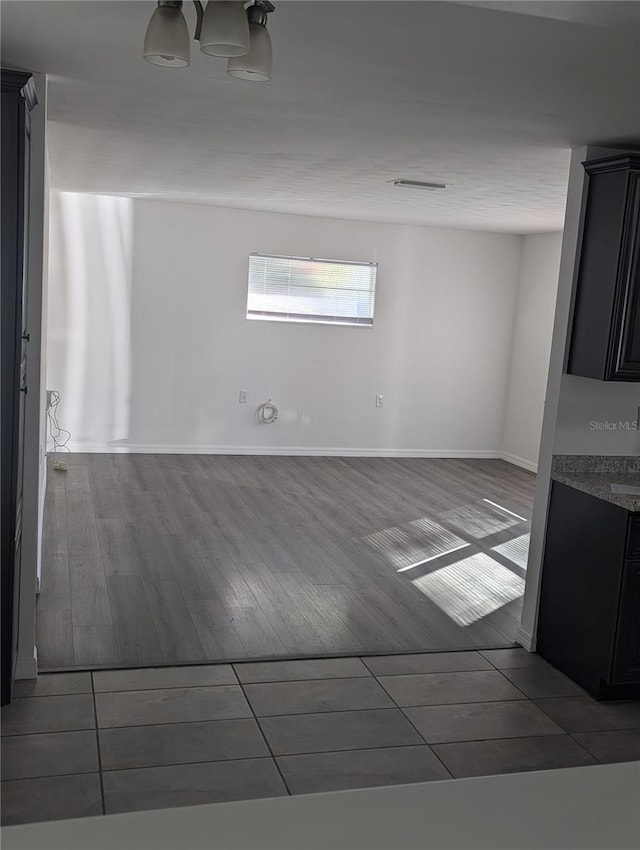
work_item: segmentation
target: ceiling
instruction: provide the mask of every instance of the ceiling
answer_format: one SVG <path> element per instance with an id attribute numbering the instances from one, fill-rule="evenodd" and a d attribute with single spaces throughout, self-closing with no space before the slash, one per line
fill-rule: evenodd
<path id="1" fill-rule="evenodd" d="M 522 14 L 578 23 L 612 27 L 632 27 L 635 31 L 638 43 L 640 43 L 640 3 L 629 0 L 456 0 L 467 5 L 497 10 L 514 12 Z"/>
<path id="2" fill-rule="evenodd" d="M 50 158 L 52 185 L 63 190 L 145 196 L 301 214 L 520 233 L 540 232 L 562 228 L 570 146 L 640 141 L 640 13 L 640 2 L 600 3 L 316 2 L 279 1 L 269 24 L 274 46 L 274 75 L 271 83 L 247 83 L 227 77 L 223 61 L 193 50 L 190 68 L 168 70 L 141 61 L 142 38 L 155 2 L 121 2 L 4 0 L 1 7 L 3 64 L 49 73 Z M 401 190 L 389 182 L 400 177 L 448 184 L 444 191 Z M 184 3 L 190 27 L 194 19 L 192 4 Z"/>

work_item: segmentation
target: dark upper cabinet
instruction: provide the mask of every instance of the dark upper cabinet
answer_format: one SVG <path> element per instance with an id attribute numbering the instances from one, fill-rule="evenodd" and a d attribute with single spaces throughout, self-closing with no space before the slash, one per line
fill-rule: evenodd
<path id="1" fill-rule="evenodd" d="M 569 356 L 568 373 L 603 380 L 640 381 L 640 153 L 626 153 L 585 162 L 583 167 L 589 176 L 582 243 Z"/>

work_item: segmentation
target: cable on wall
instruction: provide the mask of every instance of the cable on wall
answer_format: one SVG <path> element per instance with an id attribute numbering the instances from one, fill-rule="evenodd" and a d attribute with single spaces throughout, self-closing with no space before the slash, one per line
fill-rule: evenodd
<path id="1" fill-rule="evenodd" d="M 268 401 L 260 405 L 257 409 L 257 417 L 260 422 L 264 424 L 273 424 L 277 420 L 279 413 L 278 406 L 269 399 Z"/>
<path id="2" fill-rule="evenodd" d="M 61 427 L 58 421 L 57 414 L 57 409 L 60 403 L 60 395 L 58 391 L 51 390 L 47 392 L 47 406 L 46 410 L 52 447 L 50 453 L 54 455 L 58 452 L 62 450 L 70 452 L 68 445 L 72 433 Z M 53 457 L 53 469 L 60 471 L 65 471 L 69 468 L 67 462 L 61 459 Z"/>

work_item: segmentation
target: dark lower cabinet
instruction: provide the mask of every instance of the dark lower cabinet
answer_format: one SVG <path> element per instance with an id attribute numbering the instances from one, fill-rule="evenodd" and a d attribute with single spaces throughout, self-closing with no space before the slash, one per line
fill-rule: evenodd
<path id="1" fill-rule="evenodd" d="M 598 699 L 640 698 L 640 513 L 632 512 L 554 480 L 552 486 L 542 578 L 537 639 L 537 649 L 540 655 Z"/>
<path id="2" fill-rule="evenodd" d="M 621 685 L 640 682 L 640 560 L 630 560 L 625 563 L 623 571 L 620 606 L 612 675 L 612 683 Z"/>

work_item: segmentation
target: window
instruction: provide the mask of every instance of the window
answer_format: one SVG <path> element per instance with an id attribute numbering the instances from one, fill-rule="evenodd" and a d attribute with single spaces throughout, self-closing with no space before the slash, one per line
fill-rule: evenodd
<path id="1" fill-rule="evenodd" d="M 377 263 L 364 263 L 256 254 L 250 254 L 249 261 L 247 319 L 371 326 L 373 322 L 374 303 Z"/>

